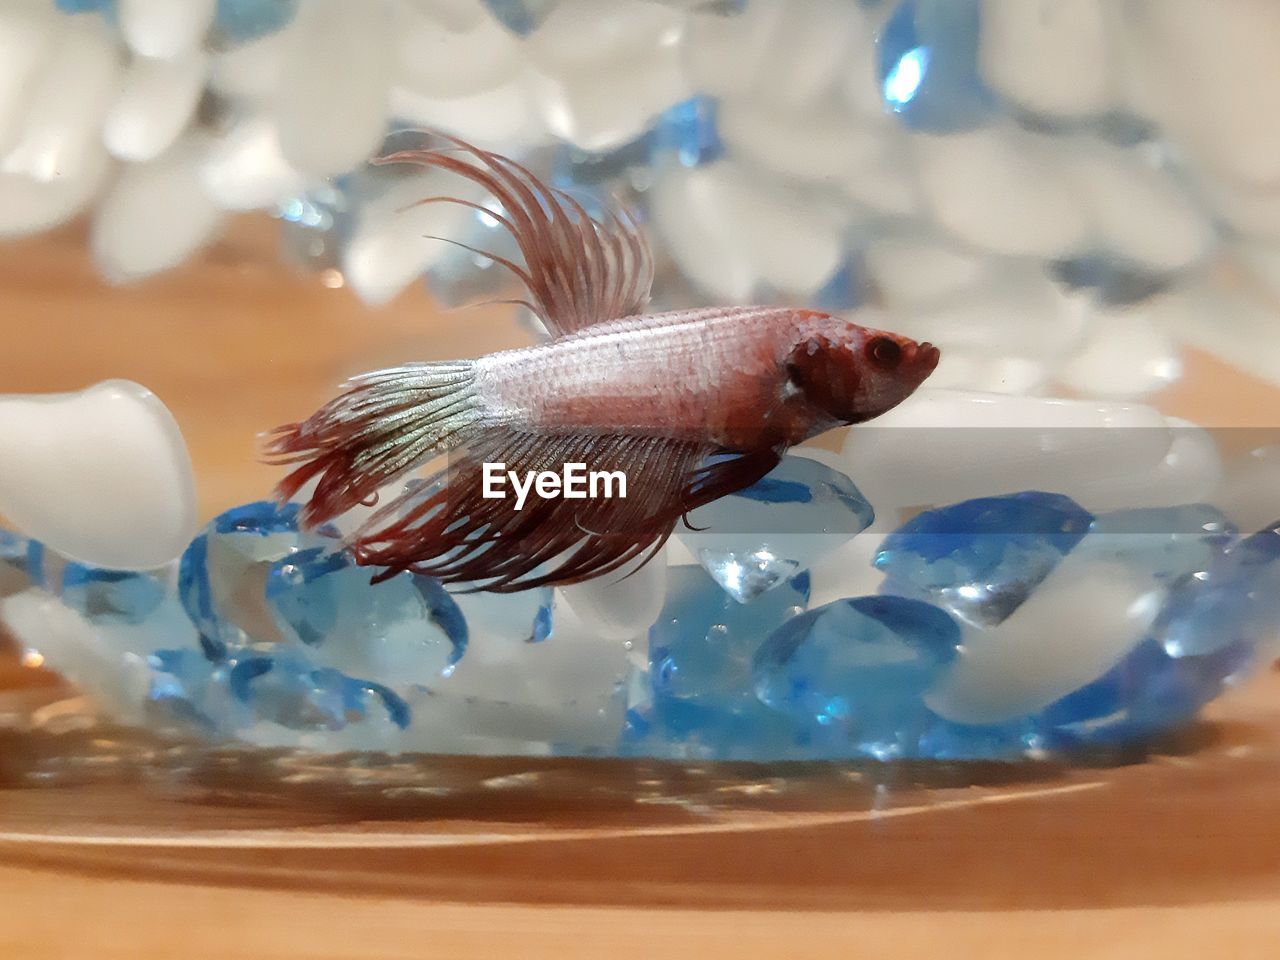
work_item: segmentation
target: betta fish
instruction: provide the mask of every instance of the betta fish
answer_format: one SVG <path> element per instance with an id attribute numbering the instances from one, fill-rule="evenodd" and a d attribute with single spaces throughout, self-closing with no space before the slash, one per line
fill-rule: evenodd
<path id="1" fill-rule="evenodd" d="M 519 162 L 444 136 L 447 146 L 398 152 L 375 162 L 415 164 L 457 173 L 493 195 L 499 210 L 456 197 L 431 197 L 421 201 L 462 203 L 493 218 L 516 240 L 519 261 L 477 250 L 516 276 L 526 291 L 522 302 L 552 335 L 546 342 L 466 360 L 411 363 L 354 377 L 338 396 L 304 421 L 279 427 L 267 437 L 271 462 L 294 466 L 275 491 L 285 501 L 316 482 L 302 513 L 304 524 L 318 526 L 359 505 L 375 506 L 381 489 L 447 453 L 446 465 L 372 513 L 352 537 L 357 562 L 382 568 L 375 580 L 409 570 L 449 583 L 502 592 L 583 581 L 648 559 L 662 547 L 679 520 L 698 506 L 754 484 L 776 466 L 786 449 L 839 425 L 861 423 L 884 413 L 911 395 L 938 365 L 937 347 L 812 310 L 765 306 L 709 307 L 646 315 L 654 268 L 651 252 L 636 220 L 621 209 L 591 215 L 570 193 L 547 186 Z M 531 495 L 518 511 L 513 500 L 484 495 L 485 464 L 499 464 L 519 475 L 562 469 L 567 463 L 627 478 L 626 497 L 583 499 Z"/>

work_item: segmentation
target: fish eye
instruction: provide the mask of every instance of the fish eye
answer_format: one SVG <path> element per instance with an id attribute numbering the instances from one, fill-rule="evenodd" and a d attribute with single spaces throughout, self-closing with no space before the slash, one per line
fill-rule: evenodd
<path id="1" fill-rule="evenodd" d="M 865 347 L 866 356 L 877 367 L 887 370 L 894 370 L 902 361 L 902 349 L 897 342 L 887 337 L 879 336 L 870 340 Z"/>

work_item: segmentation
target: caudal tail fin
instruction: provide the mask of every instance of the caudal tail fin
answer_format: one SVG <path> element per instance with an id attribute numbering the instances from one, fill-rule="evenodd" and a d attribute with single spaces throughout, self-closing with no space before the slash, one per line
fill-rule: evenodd
<path id="1" fill-rule="evenodd" d="M 319 478 L 314 491 L 302 512 L 302 521 L 310 527 L 331 520 L 358 505 L 375 503 L 379 488 L 431 458 L 465 442 L 482 415 L 474 390 L 473 363 L 466 361 L 412 364 L 362 375 L 347 382 L 341 394 L 303 422 L 280 426 L 267 435 L 265 445 L 266 461 L 278 465 L 298 464 L 276 487 L 275 494 L 281 501 L 292 499 L 311 479 Z"/>

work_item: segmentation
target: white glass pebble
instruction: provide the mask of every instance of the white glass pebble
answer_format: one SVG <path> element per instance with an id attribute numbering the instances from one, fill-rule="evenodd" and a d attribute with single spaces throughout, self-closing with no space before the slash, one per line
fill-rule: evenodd
<path id="1" fill-rule="evenodd" d="M 518 39 L 491 18 L 484 17 L 465 29 L 450 29 L 426 12 L 411 6 L 401 6 L 394 9 L 395 21 L 394 51 L 395 61 L 395 83 L 425 97 L 446 98 L 465 96 L 500 86 L 514 79 L 520 71 L 524 50 Z"/>
<path id="2" fill-rule="evenodd" d="M 959 656 L 948 672 L 925 698 L 928 707 L 946 719 L 963 724 L 996 724 L 1031 714 L 1100 676 L 1141 640 L 1159 610 L 1159 594 L 1150 578 L 1119 564 L 1074 560 L 1070 555 L 1009 618 L 998 626 L 981 629 L 965 626 Z"/>
<path id="3" fill-rule="evenodd" d="M 302 6 L 284 54 L 275 109 L 282 151 L 289 163 L 308 175 L 322 177 L 345 173 L 365 162 L 376 150 L 386 131 L 392 63 L 388 50 L 392 36 L 392 24 L 387 8 L 380 4 L 356 5 L 340 0 L 311 0 Z"/>
<path id="4" fill-rule="evenodd" d="M 807 294 L 817 290 L 836 270 L 843 247 L 843 224 L 819 200 L 754 177 L 734 163 L 723 161 L 700 168 L 667 170 L 652 191 L 654 225 L 686 274 L 707 292 L 726 299 L 748 302 L 761 282 L 790 293 Z"/>
<path id="5" fill-rule="evenodd" d="M 167 59 L 189 53 L 199 46 L 212 22 L 216 10 L 217 0 L 118 0 L 117 14 L 121 32 L 131 48 L 141 56 Z"/>
<path id="6" fill-rule="evenodd" d="M 980 66 L 986 83 L 1009 100 L 1028 110 L 1049 115 L 1074 117 L 1100 114 L 1112 106 L 1115 94 L 1116 72 L 1113 24 L 1106 0 L 1050 0 L 1046 2 L 1027 2 L 1023 0 L 983 0 L 981 13 Z"/>
<path id="7" fill-rule="evenodd" d="M 873 504 L 911 506 L 943 505 L 977 497 L 1038 490 L 1075 496 L 1086 508 L 1097 509 L 1087 498 L 1078 496 L 1134 476 L 1148 476 L 1168 456 L 1173 437 L 1163 416 L 1149 407 L 1088 401 L 998 395 L 926 388 L 875 422 L 851 429 L 842 453 L 846 469 Z"/>
<path id="8" fill-rule="evenodd" d="M 177 266 L 211 240 L 223 222 L 224 213 L 203 189 L 198 168 L 207 152 L 207 143 L 196 133 L 178 142 L 159 157 L 147 163 L 126 166 L 95 210 L 90 237 L 90 250 L 100 271 L 112 282 L 126 282 Z"/>
<path id="9" fill-rule="evenodd" d="M 34 72 L 23 94 L 26 104 L 25 114 L 9 152 L 0 159 L 0 172 L 23 174 L 43 183 L 63 177 L 78 178 L 97 165 L 96 148 L 100 141 L 102 120 L 115 97 L 121 81 L 122 60 L 113 34 L 105 25 L 94 20 L 75 19 L 63 26 L 42 67 Z"/>
<path id="10" fill-rule="evenodd" d="M 15 0 L 0 10 L 0 157 L 13 146 L 28 111 L 29 90 L 41 67 L 45 63 L 56 40 L 62 22 L 48 5 L 36 0 Z"/>
<path id="11" fill-rule="evenodd" d="M 106 115 L 103 132 L 104 143 L 115 157 L 134 162 L 144 162 L 155 158 L 172 144 L 191 120 L 206 81 L 208 58 L 203 52 L 194 52 L 173 60 L 160 60 L 142 57 L 135 58 L 125 73 L 123 87 Z"/>
<path id="12" fill-rule="evenodd" d="M 272 118 L 263 114 L 250 114 L 221 134 L 208 148 L 199 165 L 199 175 L 205 191 L 219 206 L 229 210 L 250 210 L 272 206 L 303 191 L 306 182 L 304 176 L 286 162 L 280 147 L 278 130 Z"/>
<path id="13" fill-rule="evenodd" d="M 913 138 L 924 194 L 939 223 L 962 239 L 994 253 L 1052 258 L 1065 255 L 1082 247 L 1090 225 L 1079 201 L 1073 196 L 1072 185 L 1056 160 L 1061 147 L 1051 138 L 1025 133 L 1003 125 L 968 133 L 945 136 L 918 135 Z"/>
<path id="14" fill-rule="evenodd" d="M 1129 10 L 1128 22 L 1135 35 L 1131 47 L 1137 60 L 1136 67 L 1147 73 L 1146 88 L 1152 95 L 1158 120 L 1206 166 L 1241 184 L 1273 188 L 1280 179 L 1280 125 L 1270 121 L 1280 114 L 1280 7 L 1268 0 L 1236 0 L 1228 8 L 1215 0 L 1142 0 Z"/>
<path id="15" fill-rule="evenodd" d="M 387 303 L 424 273 L 433 262 L 447 253 L 449 245 L 432 237 L 456 237 L 476 215 L 475 211 L 459 204 L 443 203 L 414 204 L 426 198 L 442 195 L 451 195 L 475 201 L 483 200 L 483 194 L 474 186 L 447 173 L 434 172 L 408 176 L 393 183 L 385 190 L 362 205 L 349 241 L 342 250 L 342 269 L 347 282 L 367 303 L 378 305 Z"/>
<path id="16" fill-rule="evenodd" d="M 657 619 L 665 598 L 668 561 L 665 547 L 642 567 L 632 563 L 618 571 L 590 581 L 565 586 L 559 590 L 559 596 L 570 606 L 586 628 L 594 631 L 604 640 L 628 639 L 645 630 Z"/>
<path id="17" fill-rule="evenodd" d="M 33 396 L 0 395 L 0 514 L 24 534 L 76 561 L 112 569 L 149 570 L 175 560 L 188 545 L 196 527 L 194 483 L 189 455 L 180 430 L 164 404 L 145 387 L 126 381 L 107 381 L 77 393 Z"/>
<path id="18" fill-rule="evenodd" d="M 1142 303 L 1128 307 L 1095 309 L 1090 316 L 1088 331 L 1079 349 L 1056 373 L 1060 381 L 1082 394 L 1119 399 L 1139 398 L 1168 386 L 1182 374 L 1182 362 L 1180 353 L 1172 337 Z"/>
<path id="19" fill-rule="evenodd" d="M 1179 178 L 1142 148 L 1127 149 L 1085 140 L 1064 152 L 1064 167 L 1090 214 L 1096 244 L 1110 253 L 1154 271 L 1175 272 L 1192 266 L 1210 253 L 1215 237 L 1205 212 L 1191 194 L 1192 186 Z"/>

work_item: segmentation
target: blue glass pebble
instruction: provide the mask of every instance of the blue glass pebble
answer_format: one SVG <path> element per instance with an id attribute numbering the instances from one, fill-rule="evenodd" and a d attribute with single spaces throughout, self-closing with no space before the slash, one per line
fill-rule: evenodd
<path id="1" fill-rule="evenodd" d="M 164 601 L 167 591 L 166 585 L 153 574 L 102 569 L 69 562 L 63 570 L 60 595 L 64 603 L 78 611 L 92 622 L 103 623 L 140 624 L 150 617 Z"/>
<path id="2" fill-rule="evenodd" d="M 911 129 L 938 134 L 966 131 L 986 123 L 996 113 L 997 101 L 979 74 L 980 0 L 901 0 L 877 37 L 877 74 L 884 106 Z"/>
<path id="3" fill-rule="evenodd" d="M 114 15 L 116 0 L 55 0 L 55 6 L 60 12 L 68 14 L 95 13 L 102 13 L 106 15 Z"/>
<path id="4" fill-rule="evenodd" d="M 411 720 L 410 710 L 402 698 L 385 685 L 352 678 L 333 668 L 319 668 L 297 653 L 287 652 L 276 655 L 259 655 L 242 658 L 231 667 L 228 682 L 233 696 L 241 703 L 252 707 L 255 720 L 264 720 L 297 730 L 326 729 L 336 730 L 370 718 L 374 710 L 381 710 L 386 719 L 401 729 L 406 728 Z"/>
<path id="5" fill-rule="evenodd" d="M 1194 717 L 1198 710 L 1248 673 L 1257 661 L 1257 653 L 1250 644 L 1237 640 L 1204 655 L 1173 657 L 1155 640 L 1145 640 L 1105 675 L 1044 709 L 1034 720 L 1053 747 L 1062 751 L 1083 746 L 1111 746 L 1142 743 L 1183 726 Z"/>
<path id="6" fill-rule="evenodd" d="M 1153 629 L 1153 634 L 1172 657 L 1204 655 L 1239 642 L 1263 649 L 1275 650 L 1280 643 L 1280 527 L 1279 523 L 1237 542 L 1221 555 L 1208 570 L 1185 577 L 1176 583 Z"/>
<path id="7" fill-rule="evenodd" d="M 856 251 L 847 255 L 833 274 L 811 298 L 812 307 L 833 313 L 857 309 L 867 301 L 870 281 L 864 259 L 860 251 Z"/>
<path id="8" fill-rule="evenodd" d="M 533 622 L 533 630 L 529 642 L 541 643 L 550 637 L 553 633 L 552 606 L 548 603 L 540 606 L 535 614 Z"/>
<path id="9" fill-rule="evenodd" d="M 282 639 L 266 604 L 265 583 L 271 564 L 301 549 L 298 528 L 299 505 L 262 501 L 235 508 L 214 519 L 192 542 L 180 560 L 178 592 L 184 608 L 200 634 L 205 651 L 214 659 L 225 656 L 228 649 L 243 646 L 253 641 L 273 643 Z"/>
<path id="10" fill-rule="evenodd" d="M 1057 494 L 1027 492 L 1001 497 L 976 499 L 921 513 L 886 538 L 873 563 L 888 578 L 883 591 L 932 601 L 974 626 L 992 626 L 1005 621 L 1087 533 L 1094 518 L 1071 499 Z"/>
<path id="11" fill-rule="evenodd" d="M 492 16 L 507 29 L 519 37 L 525 37 L 536 31 L 559 0 L 481 0 Z"/>
<path id="12" fill-rule="evenodd" d="M 677 533 L 719 585 L 739 602 L 747 603 L 809 568 L 813 562 L 867 528 L 874 520 L 874 510 L 847 476 L 815 460 L 791 454 L 757 484 L 692 511 L 687 519 L 691 529 Z"/>
<path id="13" fill-rule="evenodd" d="M 227 692 L 227 665 L 211 663 L 201 652 L 193 649 L 159 649 L 147 657 L 151 673 L 148 700 L 150 712 L 164 721 L 177 723 L 211 734 L 230 734 L 233 730 L 230 711 L 231 702 Z"/>
<path id="14" fill-rule="evenodd" d="M 1046 739 L 1035 722 L 1030 718 L 999 725 L 967 725 L 936 718 L 929 723 L 917 741 L 914 756 L 919 759 L 949 762 L 1011 762 L 1044 755 L 1047 749 Z"/>
<path id="15" fill-rule="evenodd" d="M 732 702 L 706 703 L 699 700 L 659 697 L 646 709 L 629 711 L 619 748 L 622 755 L 655 757 L 667 759 L 763 762 L 810 759 L 817 756 L 810 744 L 808 735 L 790 718 L 747 697 Z"/>
<path id="16" fill-rule="evenodd" d="M 793 717 L 810 729 L 828 728 L 838 739 L 856 741 L 864 751 L 876 755 L 896 752 L 903 733 L 924 725 L 931 717 L 921 698 L 955 658 L 961 637 L 959 626 L 948 614 L 934 606 L 915 600 L 890 596 L 875 596 L 837 601 L 789 620 L 771 635 L 755 654 L 752 670 L 755 693 L 764 704 Z"/>
<path id="17" fill-rule="evenodd" d="M 1090 291 L 1099 304 L 1112 307 L 1129 306 L 1149 299 L 1167 290 L 1172 284 L 1175 278 L 1123 260 L 1105 252 L 1095 252 L 1053 262 L 1048 268 L 1049 275 L 1068 289 Z"/>
<path id="18" fill-rule="evenodd" d="M 772 630 L 802 611 L 808 602 L 809 583 L 806 575 L 794 578 L 747 607 L 732 600 L 701 567 L 686 566 L 670 568 L 666 601 L 659 617 L 650 630 L 648 673 L 632 695 L 621 745 L 624 753 L 668 757 L 757 760 L 794 757 L 801 732 L 792 721 L 761 705 L 752 692 L 751 659 Z"/>
<path id="19" fill-rule="evenodd" d="M 466 651 L 469 630 L 462 612 L 447 591 L 434 579 L 405 572 L 374 585 L 370 580 L 379 570 L 358 566 L 350 552 L 334 544 L 302 548 L 274 563 L 267 573 L 265 587 L 266 603 L 282 636 L 315 648 L 310 654 L 316 663 L 351 674 L 387 682 L 426 683 L 448 675 Z"/>
<path id="20" fill-rule="evenodd" d="M 684 699 L 725 696 L 734 698 L 750 693 L 752 657 L 774 628 L 804 610 L 807 604 L 809 583 L 806 575 L 791 579 L 750 605 L 737 604 L 701 567 L 673 567 L 668 574 L 667 597 L 662 611 L 648 635 L 654 689 L 661 695 Z"/>
<path id="21" fill-rule="evenodd" d="M 245 43 L 282 29 L 292 20 L 297 11 L 299 0 L 217 0 L 215 24 L 221 36 L 232 43 Z"/>
<path id="22" fill-rule="evenodd" d="M 648 140 L 650 150 L 649 163 L 660 164 L 670 157 L 683 167 L 698 167 L 714 162 L 724 155 L 725 149 L 718 130 L 718 102 L 714 97 L 699 95 L 673 105 L 660 115 Z"/>

